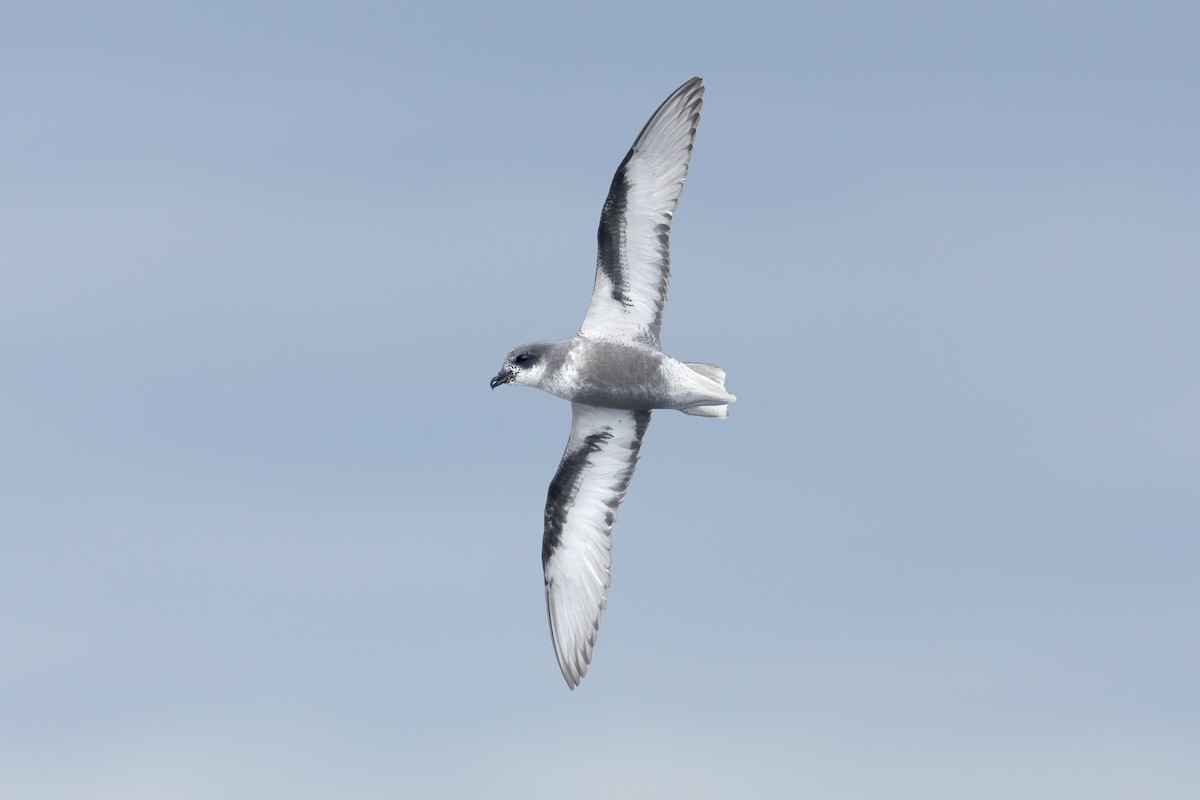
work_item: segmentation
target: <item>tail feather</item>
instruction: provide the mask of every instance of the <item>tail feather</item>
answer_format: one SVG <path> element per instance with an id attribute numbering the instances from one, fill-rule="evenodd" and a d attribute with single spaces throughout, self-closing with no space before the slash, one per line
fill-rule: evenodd
<path id="1" fill-rule="evenodd" d="M 728 404 L 716 405 L 696 406 L 680 409 L 684 414 L 723 419 L 728 418 Z"/>
<path id="2" fill-rule="evenodd" d="M 681 409 L 683 413 L 691 415 L 723 419 L 728 417 L 728 405 L 737 399 L 725 390 L 726 373 L 722 368 L 714 364 L 699 362 L 685 362 L 685 366 L 704 378 L 716 384 L 723 391 L 713 391 L 711 400 L 725 399 L 729 402 L 695 406 Z"/>
<path id="3" fill-rule="evenodd" d="M 720 367 L 714 364 L 699 362 L 685 362 L 685 365 L 697 373 L 716 382 L 724 387 L 726 376 L 726 372 Z"/>

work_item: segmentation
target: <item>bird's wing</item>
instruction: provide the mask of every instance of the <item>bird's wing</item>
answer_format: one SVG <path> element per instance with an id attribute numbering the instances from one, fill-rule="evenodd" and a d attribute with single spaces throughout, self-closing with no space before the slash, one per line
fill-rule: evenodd
<path id="1" fill-rule="evenodd" d="M 571 434 L 561 462 L 548 490 L 542 552 L 548 615 L 555 652 L 564 677 L 572 689 L 580 683 L 589 665 L 608 588 L 611 559 L 611 530 L 616 513 L 635 468 L 642 439 L 650 419 L 650 412 L 609 409 L 574 403 Z"/>
<path id="2" fill-rule="evenodd" d="M 669 238 L 672 219 L 686 178 L 704 92 L 700 77 L 684 83 L 664 102 L 646 124 L 616 172 L 603 208 L 598 231 L 598 257 L 593 296 L 580 333 L 660 346 L 662 318 L 669 278 Z"/>

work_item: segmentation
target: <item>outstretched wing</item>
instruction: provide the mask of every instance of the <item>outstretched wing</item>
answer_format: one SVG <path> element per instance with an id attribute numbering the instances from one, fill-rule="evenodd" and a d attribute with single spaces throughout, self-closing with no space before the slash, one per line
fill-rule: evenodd
<path id="1" fill-rule="evenodd" d="M 571 434 L 557 473 L 550 484 L 546 506 L 542 555 L 549 622 L 555 651 L 564 678 L 573 689 L 586 674 L 606 600 L 611 560 L 611 530 L 617 508 L 623 498 L 635 468 L 642 439 L 650 419 L 650 412 L 609 409 L 574 403 Z"/>
<path id="2" fill-rule="evenodd" d="M 686 178 L 704 92 L 700 77 L 694 77 L 676 90 L 650 118 L 615 173 L 602 213 L 598 232 L 598 257 L 593 296 L 580 333 L 639 342 L 657 347 L 661 345 L 661 327 L 669 277 L 669 236 L 672 219 Z"/>

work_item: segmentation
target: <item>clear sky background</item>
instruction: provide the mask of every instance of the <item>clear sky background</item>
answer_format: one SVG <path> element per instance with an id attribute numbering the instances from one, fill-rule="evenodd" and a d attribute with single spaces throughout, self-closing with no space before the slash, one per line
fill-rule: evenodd
<path id="1" fill-rule="evenodd" d="M 585 4 L 5 3 L 0 15 L 0 797 L 29 799 L 320 798 L 1190 798 L 1200 796 L 1200 127 L 1200 14 L 1195 3 L 595 3 Z M 614 168 L 655 106 L 693 73 L 709 86 L 690 176 L 676 219 L 664 347 L 677 357 L 723 364 L 739 401 L 727 423 L 658 412 L 614 534 L 613 583 L 592 669 L 579 691 L 565 688 L 548 641 L 539 553 L 543 499 L 568 434 L 568 404 L 532 390 L 486 387 L 511 345 L 575 332 L 591 292 L 597 217 Z"/>

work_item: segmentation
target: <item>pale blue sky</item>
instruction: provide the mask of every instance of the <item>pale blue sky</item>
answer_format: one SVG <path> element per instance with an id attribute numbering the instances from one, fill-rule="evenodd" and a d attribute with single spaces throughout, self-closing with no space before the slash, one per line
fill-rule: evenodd
<path id="1" fill-rule="evenodd" d="M 16 798 L 823 798 L 1179 798 L 1200 796 L 1200 580 L 1200 103 L 1200 14 L 1193 3 L 726 4 L 644 2 L 451 6 L 377 3 L 5 4 L 0 12 L 0 372 L 0 796 Z M 694 73 L 709 85 L 691 173 L 676 219 L 665 347 L 677 357 L 721 363 L 739 400 L 728 423 L 657 413 L 615 534 L 613 585 L 592 668 L 580 691 L 565 689 L 547 633 L 539 558 L 542 503 L 570 425 L 566 403 L 530 390 L 486 388 L 512 344 L 573 333 L 589 299 L 598 212 L 614 168 L 656 104 Z"/>

